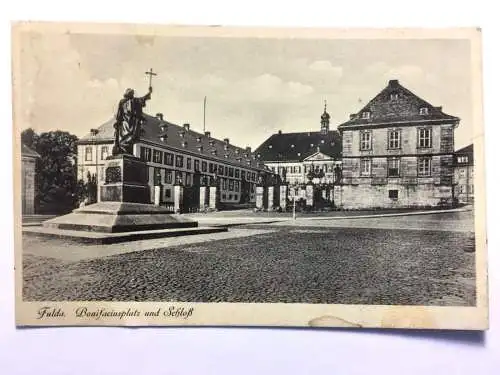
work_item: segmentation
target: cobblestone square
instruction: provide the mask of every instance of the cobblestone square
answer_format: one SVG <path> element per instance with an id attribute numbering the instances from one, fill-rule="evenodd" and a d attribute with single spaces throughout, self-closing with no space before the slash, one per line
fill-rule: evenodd
<path id="1" fill-rule="evenodd" d="M 456 223 L 465 223 L 470 215 L 461 213 L 448 216 L 428 215 L 406 221 L 408 228 L 400 229 L 377 228 L 383 220 L 372 221 L 374 228 L 347 227 L 356 220 L 339 222 L 334 225 L 321 219 L 321 225 L 313 226 L 312 221 L 246 225 L 238 228 L 232 235 L 188 240 L 183 244 L 171 245 L 157 240 L 148 247 L 146 243 L 131 243 L 113 246 L 130 246 L 128 251 L 108 251 L 110 255 L 84 259 L 44 256 L 30 250 L 30 242 L 25 239 L 24 270 L 24 300 L 76 301 L 81 300 L 136 301 L 243 302 L 278 302 L 301 303 L 470 306 L 475 304 L 474 235 L 472 231 L 449 229 Z M 43 246 L 70 246 L 58 240 L 46 240 Z M 366 221 L 358 221 L 357 225 L 367 226 Z M 398 217 L 391 221 L 406 222 Z"/>

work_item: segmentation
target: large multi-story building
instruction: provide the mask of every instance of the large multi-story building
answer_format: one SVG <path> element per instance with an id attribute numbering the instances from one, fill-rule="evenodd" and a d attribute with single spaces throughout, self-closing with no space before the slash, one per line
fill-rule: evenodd
<path id="1" fill-rule="evenodd" d="M 163 185 L 161 202 L 168 203 L 173 202 L 173 184 L 180 182 L 186 187 L 194 186 L 214 180 L 219 185 L 219 201 L 226 205 L 255 202 L 255 187 L 260 174 L 269 174 L 268 170 L 252 151 L 250 147 L 242 148 L 231 144 L 229 139 L 220 140 L 213 138 L 208 131 L 203 134 L 191 129 L 189 124 L 177 125 L 164 120 L 162 113 L 155 116 L 144 115 L 145 119 L 139 140 L 134 145 L 133 154 L 147 162 L 149 183 L 151 191 L 151 202 L 154 201 L 154 186 L 159 182 Z M 95 174 L 99 185 L 105 182 L 105 160 L 111 154 L 114 138 L 114 118 L 83 137 L 78 143 L 78 179 L 86 180 L 88 173 Z"/>
<path id="2" fill-rule="evenodd" d="M 342 136 L 342 183 L 342 207 L 350 208 L 435 206 L 452 199 L 454 142 L 454 129 L 459 125 L 459 118 L 444 113 L 441 107 L 436 107 L 422 99 L 404 87 L 396 80 L 391 80 L 385 88 L 357 113 L 350 115 L 350 120 L 338 126 Z"/>
<path id="3" fill-rule="evenodd" d="M 455 168 L 455 189 L 454 193 L 459 202 L 464 203 L 472 203 L 474 200 L 474 160 L 473 143 L 456 151 L 455 154 L 454 164 Z"/>
<path id="4" fill-rule="evenodd" d="M 320 131 L 315 131 L 288 133 L 284 133 L 281 131 L 272 135 L 259 146 L 255 152 L 259 160 L 263 161 L 268 168 L 273 172 L 281 176 L 283 180 L 293 185 L 307 183 L 310 179 L 312 173 L 322 183 L 333 183 L 335 179 L 335 173 L 340 164 L 342 142 L 338 131 L 330 131 L 330 116 L 326 110 L 326 104 L 321 119 L 321 126 Z"/>

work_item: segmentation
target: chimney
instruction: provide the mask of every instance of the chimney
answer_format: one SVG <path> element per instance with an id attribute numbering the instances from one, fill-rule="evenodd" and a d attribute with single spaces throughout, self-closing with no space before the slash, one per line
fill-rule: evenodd
<path id="1" fill-rule="evenodd" d="M 349 117 L 350 120 L 353 120 L 356 116 L 356 114 L 350 114 Z"/>
<path id="2" fill-rule="evenodd" d="M 389 80 L 389 86 L 391 87 L 395 86 L 399 84 L 399 81 L 396 79 L 392 79 L 394 80 Z"/>
<path id="3" fill-rule="evenodd" d="M 282 134 L 282 130 L 279 130 L 278 133 L 280 136 Z"/>
<path id="4" fill-rule="evenodd" d="M 163 113 L 158 113 L 157 112 L 156 117 L 158 120 L 163 121 Z"/>
<path id="5" fill-rule="evenodd" d="M 439 107 L 435 107 L 438 111 L 442 111 L 442 106 L 437 106 Z"/>
<path id="6" fill-rule="evenodd" d="M 204 133 L 206 137 L 210 138 L 211 136 L 211 135 L 210 131 L 205 131 L 205 133 Z"/>
<path id="7" fill-rule="evenodd" d="M 247 151 L 245 152 L 251 153 L 251 147 L 249 146 L 247 146 L 245 150 Z"/>
<path id="8" fill-rule="evenodd" d="M 189 131 L 190 127 L 190 124 L 189 123 L 185 123 L 184 122 L 183 127 L 186 131 Z"/>
<path id="9" fill-rule="evenodd" d="M 229 138 L 224 138 L 224 140 L 223 140 L 226 145 L 229 145 L 230 143 L 230 142 Z"/>

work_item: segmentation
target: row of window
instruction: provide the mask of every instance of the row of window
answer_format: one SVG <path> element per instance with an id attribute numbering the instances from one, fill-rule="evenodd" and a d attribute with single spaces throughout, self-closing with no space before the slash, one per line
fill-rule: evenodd
<path id="1" fill-rule="evenodd" d="M 468 163 L 468 156 L 458 156 L 457 158 L 457 162 L 463 164 Z"/>
<path id="2" fill-rule="evenodd" d="M 191 157 L 186 157 L 182 155 L 175 155 L 169 152 L 148 148 L 150 147 L 140 147 L 140 158 L 144 161 L 171 166 L 175 165 L 176 168 L 183 168 L 197 172 L 207 173 L 239 179 L 244 178 L 249 181 L 256 181 L 257 176 L 255 172 L 246 171 L 246 176 L 244 170 L 219 164 L 196 159 L 193 160 Z"/>
<path id="3" fill-rule="evenodd" d="M 432 128 L 417 128 L 417 148 L 428 148 L 432 147 Z M 388 131 L 388 143 L 387 145 L 388 149 L 400 149 L 402 141 L 401 138 L 401 130 L 397 129 L 392 129 Z M 360 150 L 364 151 L 372 149 L 372 130 L 360 131 Z"/>
<path id="4" fill-rule="evenodd" d="M 168 184 L 172 184 L 176 181 L 182 181 L 185 186 L 191 186 L 193 183 L 193 176 L 191 173 L 179 171 L 164 169 L 163 183 Z M 231 179 L 223 178 L 221 181 L 221 189 L 226 190 L 240 192 L 240 181 L 235 180 Z M 161 168 L 154 168 L 154 173 L 157 180 L 161 180 Z"/>
<path id="5" fill-rule="evenodd" d="M 372 117 L 370 111 L 364 111 L 363 113 L 362 111 L 361 118 L 364 119 L 369 119 Z M 422 115 L 428 115 L 429 113 L 429 108 L 425 107 L 423 107 L 419 109 L 419 114 Z M 391 94 L 391 101 L 399 100 L 398 99 L 398 94 Z"/>
<path id="6" fill-rule="evenodd" d="M 86 146 L 85 149 L 85 161 L 93 161 L 94 147 L 92 146 Z M 100 157 L 101 160 L 106 160 L 106 159 L 109 155 L 109 146 L 101 146 L 101 150 Z M 98 151 L 96 148 L 96 156 L 97 158 L 97 153 Z"/>
<path id="7" fill-rule="evenodd" d="M 431 175 L 431 157 L 420 157 L 417 161 L 417 175 L 423 177 Z M 400 158 L 387 158 L 387 177 L 400 177 Z M 365 159 L 361 159 L 360 170 L 361 176 L 371 176 L 372 170 L 372 160 L 370 157 Z"/>
<path id="8" fill-rule="evenodd" d="M 307 172 L 318 169 L 326 173 L 327 172 L 334 172 L 336 166 L 333 164 L 314 165 L 310 164 L 312 165 L 307 165 L 303 167 L 304 172 Z M 277 173 L 281 175 L 284 169 L 287 173 L 302 173 L 302 167 L 300 166 L 275 167 L 274 168 L 274 165 L 271 169 L 273 173 Z"/>

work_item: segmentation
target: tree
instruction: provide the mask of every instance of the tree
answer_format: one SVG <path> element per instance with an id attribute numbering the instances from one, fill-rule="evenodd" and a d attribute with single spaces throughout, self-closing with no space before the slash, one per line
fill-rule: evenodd
<path id="1" fill-rule="evenodd" d="M 51 213 L 58 214 L 71 211 L 76 205 L 78 197 L 77 190 L 76 155 L 77 157 L 77 142 L 78 138 L 68 132 L 60 131 L 56 131 L 44 132 L 39 135 L 32 129 L 27 129 L 21 133 L 22 142 L 39 153 L 41 157 L 38 162 L 37 175 L 37 194 L 36 199 L 40 213 Z"/>

